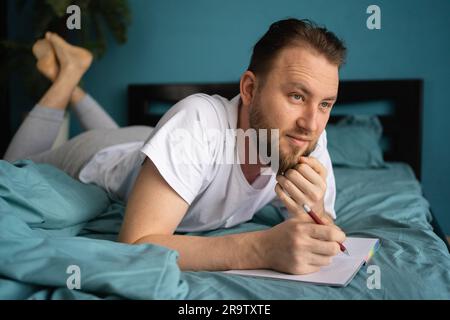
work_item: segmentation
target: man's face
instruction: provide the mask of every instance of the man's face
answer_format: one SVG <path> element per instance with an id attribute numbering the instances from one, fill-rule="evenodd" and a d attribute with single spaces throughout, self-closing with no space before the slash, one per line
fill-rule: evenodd
<path id="1" fill-rule="evenodd" d="M 250 127 L 254 129 L 279 129 L 279 154 L 280 160 L 278 173 L 282 173 L 295 166 L 302 155 L 306 156 L 313 151 L 329 119 L 331 108 L 337 97 L 339 79 L 338 75 L 338 66 L 328 62 L 324 56 L 304 47 L 285 48 L 278 56 L 274 62 L 272 68 L 261 83 L 257 84 L 256 92 L 251 104 L 249 117 Z M 270 148 L 270 138 L 266 147 Z"/>

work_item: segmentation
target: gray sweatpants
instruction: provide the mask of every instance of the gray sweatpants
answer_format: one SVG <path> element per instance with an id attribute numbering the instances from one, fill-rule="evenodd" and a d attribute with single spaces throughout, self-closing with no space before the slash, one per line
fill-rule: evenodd
<path id="1" fill-rule="evenodd" d="M 80 171 L 93 155 L 102 149 L 117 144 L 138 141 L 145 141 L 151 132 L 152 127 L 138 126 L 120 128 L 94 99 L 90 95 L 86 95 L 80 102 L 73 106 L 73 111 L 80 121 L 83 128 L 87 131 L 77 136 L 55 149 L 50 150 L 58 134 L 64 118 L 64 110 L 59 110 L 36 105 L 26 118 L 14 136 L 4 156 L 4 160 L 12 162 L 21 159 L 29 159 L 35 162 L 50 164 L 62 170 L 77 179 Z"/>

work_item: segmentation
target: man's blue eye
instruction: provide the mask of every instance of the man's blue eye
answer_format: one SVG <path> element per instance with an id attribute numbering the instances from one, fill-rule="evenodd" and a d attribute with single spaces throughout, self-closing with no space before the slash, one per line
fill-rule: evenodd
<path id="1" fill-rule="evenodd" d="M 332 105 L 331 104 L 326 102 L 322 102 L 321 105 L 322 108 L 328 108 Z"/>
<path id="2" fill-rule="evenodd" d="M 292 94 L 292 96 L 294 99 L 295 100 L 304 100 L 303 96 L 299 94 Z"/>

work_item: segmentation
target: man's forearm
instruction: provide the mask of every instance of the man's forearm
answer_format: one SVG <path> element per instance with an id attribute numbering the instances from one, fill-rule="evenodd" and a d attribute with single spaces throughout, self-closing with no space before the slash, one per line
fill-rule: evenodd
<path id="1" fill-rule="evenodd" d="M 253 232 L 213 237 L 190 236 L 180 235 L 151 235 L 143 237 L 135 242 L 135 244 L 150 243 L 164 246 L 179 252 L 179 257 L 178 264 L 181 270 L 189 270 L 198 271 L 202 270 L 209 271 L 216 271 L 234 269 L 247 269 L 268 268 L 264 261 L 264 250 L 263 246 L 264 240 L 264 231 Z"/>

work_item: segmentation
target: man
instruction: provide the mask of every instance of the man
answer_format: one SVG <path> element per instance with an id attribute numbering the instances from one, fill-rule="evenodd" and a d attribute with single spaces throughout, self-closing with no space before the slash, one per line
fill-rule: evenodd
<path id="1" fill-rule="evenodd" d="M 241 76 L 240 95 L 229 101 L 219 96 L 193 95 L 179 102 L 166 113 L 145 142 L 141 139 L 117 139 L 113 142 L 96 144 L 94 152 L 86 152 L 80 168 L 70 171 L 68 161 L 54 160 L 54 154 L 34 157 L 37 161 L 55 163 L 85 183 L 95 183 L 128 202 L 119 241 L 132 244 L 151 243 L 169 247 L 179 252 L 179 265 L 182 270 L 215 270 L 268 268 L 294 274 L 311 273 L 331 263 L 331 259 L 339 252 L 338 242 L 344 241 L 346 235 L 331 222 L 334 217 L 335 184 L 331 163 L 327 149 L 325 128 L 338 92 L 338 71 L 345 58 L 345 47 L 332 33 L 307 21 L 289 19 L 275 22 L 255 46 L 248 70 Z M 267 174 L 267 163 L 247 161 L 254 150 L 254 144 L 240 140 L 225 144 L 221 135 L 210 138 L 209 131 L 274 129 L 278 134 L 279 174 Z M 251 219 L 254 213 L 276 197 L 287 207 L 290 218 L 269 230 L 215 237 L 201 237 L 173 234 L 177 232 L 200 231 L 232 226 Z M 75 52 L 76 47 L 68 47 L 54 34 L 47 37 L 54 49 L 61 68 L 53 86 L 59 85 L 57 92 L 45 95 L 38 105 L 65 108 L 75 87 L 86 67 L 83 62 L 69 82 L 61 76 L 67 68 L 61 48 L 65 48 L 66 54 Z M 301 208 L 306 204 L 327 221 L 326 225 L 317 225 Z M 62 146 L 66 158 L 75 145 L 85 149 L 82 138 L 75 138 L 71 148 Z M 176 131 L 191 132 L 189 143 L 179 140 Z M 224 160 L 231 150 L 237 162 L 230 164 Z M 77 109 L 87 98 L 82 94 L 73 104 Z M 108 136 L 125 129 L 109 129 Z M 273 154 L 272 138 L 267 146 Z M 258 142 L 266 141 L 258 135 Z"/>

